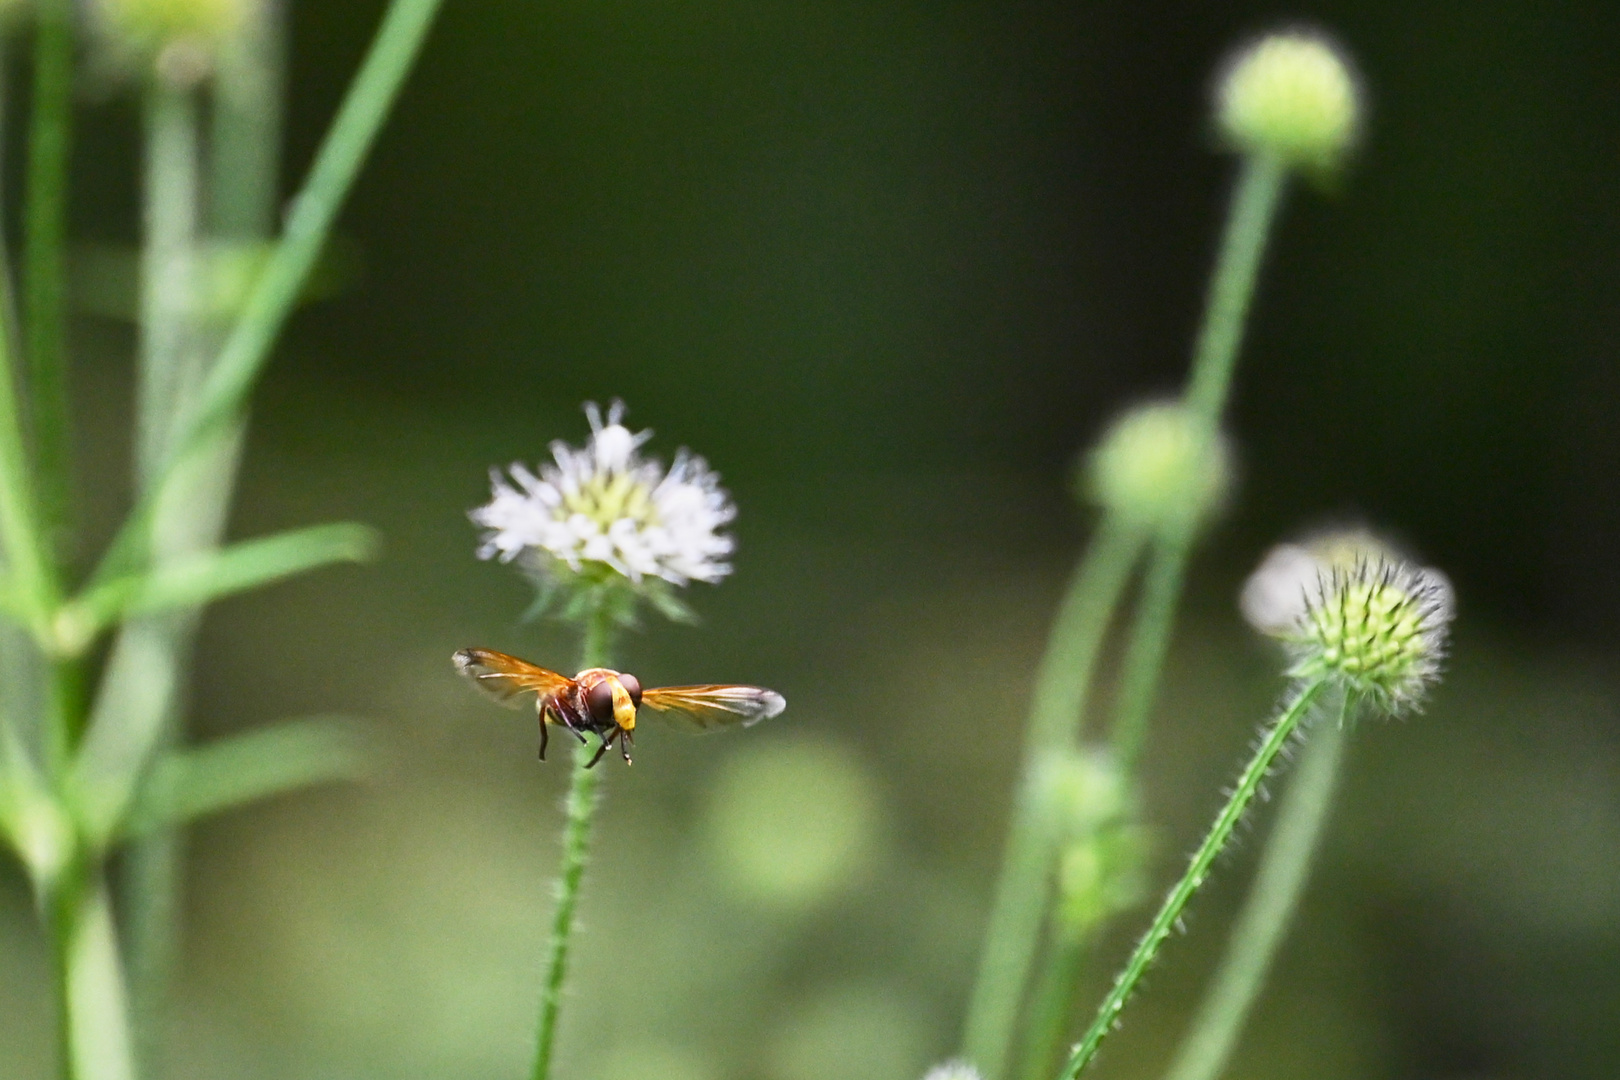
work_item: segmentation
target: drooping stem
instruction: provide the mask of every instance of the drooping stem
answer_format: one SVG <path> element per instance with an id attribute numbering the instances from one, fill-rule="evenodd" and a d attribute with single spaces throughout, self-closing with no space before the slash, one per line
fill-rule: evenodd
<path id="1" fill-rule="evenodd" d="M 601 772 L 588 766 L 597 749 L 589 743 L 574 747 L 570 788 L 567 798 L 562 857 L 558 875 L 557 898 L 543 969 L 536 1052 L 532 1074 L 533 1080 L 548 1080 L 551 1072 L 559 1014 L 568 973 L 572 933 L 586 864 Z M 612 646 L 617 626 L 607 605 L 599 602 L 586 619 L 580 668 L 611 667 Z"/>
<path id="2" fill-rule="evenodd" d="M 27 152 L 24 218 L 24 314 L 31 424 L 37 463 L 41 522 L 52 559 L 58 556 L 69 526 L 71 463 L 67 361 L 66 244 L 72 128 L 72 90 L 74 59 L 74 15 L 71 0 L 42 0 L 37 5 L 30 131 Z"/>
<path id="3" fill-rule="evenodd" d="M 1221 1074 L 1296 912 L 1336 789 L 1347 738 L 1347 715 L 1352 703 L 1346 699 L 1337 722 L 1314 734 L 1283 799 L 1260 859 L 1253 885 L 1234 926 L 1226 952 L 1165 1080 L 1215 1080 Z"/>
<path id="4" fill-rule="evenodd" d="M 1076 569 L 1053 626 L 1039 671 L 1026 736 L 1025 754 L 1007 842 L 966 1021 L 962 1054 L 989 1080 L 1002 1076 L 1050 894 L 1055 838 L 1042 784 L 1048 761 L 1073 749 L 1084 711 L 1096 658 L 1108 625 L 1144 544 L 1141 533 L 1116 521 L 1104 520 Z"/>
<path id="5" fill-rule="evenodd" d="M 1266 733 L 1180 880 L 1171 890 L 1099 1008 L 1096 1017 L 1073 1052 L 1061 1074 L 1062 1080 L 1074 1080 L 1091 1060 L 1117 1022 L 1127 1000 L 1175 926 L 1193 895 L 1197 892 L 1271 766 L 1323 690 L 1324 683 L 1318 682 L 1302 687 Z"/>

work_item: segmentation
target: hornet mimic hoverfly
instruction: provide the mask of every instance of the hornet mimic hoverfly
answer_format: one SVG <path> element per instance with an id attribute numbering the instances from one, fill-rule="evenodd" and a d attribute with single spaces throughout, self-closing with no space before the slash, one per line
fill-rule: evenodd
<path id="1" fill-rule="evenodd" d="M 587 669 L 570 678 L 503 653 L 481 649 L 461 649 L 452 656 L 457 669 L 487 695 L 510 707 L 520 707 L 520 694 L 535 692 L 541 733 L 539 758 L 545 760 L 549 724 L 561 725 L 585 744 L 587 731 L 598 736 L 602 743 L 587 767 L 593 767 L 617 738 L 626 764 L 631 761 L 631 746 L 639 707 L 644 705 L 665 715 L 670 721 L 695 732 L 736 724 L 747 726 L 782 713 L 786 700 L 773 690 L 743 685 L 694 685 L 643 689 L 634 675 L 601 668 Z"/>

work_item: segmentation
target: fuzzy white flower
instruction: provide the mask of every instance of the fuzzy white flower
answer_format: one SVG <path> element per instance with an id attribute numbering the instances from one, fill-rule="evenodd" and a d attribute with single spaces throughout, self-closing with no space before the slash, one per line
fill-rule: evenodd
<path id="1" fill-rule="evenodd" d="M 492 469 L 492 500 L 469 515 L 486 530 L 478 556 L 518 562 L 544 575 L 555 576 L 558 563 L 574 574 L 589 573 L 594 563 L 639 584 L 651 577 L 682 586 L 693 580 L 715 583 L 729 574 L 734 540 L 720 530 L 735 518 L 735 507 L 704 459 L 681 449 L 667 471 L 659 460 L 641 456 L 640 449 L 653 432 L 633 433 L 622 424 L 625 406 L 617 400 L 611 404 L 605 421 L 594 402 L 584 406 L 593 432 L 586 446 L 576 449 L 558 440 L 551 445 L 554 462 L 540 467 L 538 475 L 516 462 L 505 473 Z"/>

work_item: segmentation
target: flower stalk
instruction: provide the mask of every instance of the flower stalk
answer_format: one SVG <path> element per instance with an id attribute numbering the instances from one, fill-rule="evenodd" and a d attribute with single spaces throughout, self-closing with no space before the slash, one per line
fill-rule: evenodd
<path id="1" fill-rule="evenodd" d="M 568 974 L 572 937 L 589 848 L 593 820 L 602 773 L 589 767 L 596 751 L 592 745 L 582 742 L 574 747 L 557 887 L 557 899 L 544 963 L 534 1064 L 531 1075 L 534 1080 L 548 1080 L 551 1071 L 559 1016 Z M 618 624 L 613 609 L 600 601 L 585 619 L 580 669 L 610 666 Z"/>
<path id="2" fill-rule="evenodd" d="M 38 468 L 38 496 L 46 546 L 53 559 L 59 559 L 69 533 L 71 456 L 67 356 L 66 252 L 75 38 L 72 0 L 40 0 L 37 6 L 31 117 L 27 154 L 24 217 L 24 334 L 31 408 L 29 417 Z"/>
<path id="3" fill-rule="evenodd" d="M 1179 881 L 1174 885 L 1097 1011 L 1096 1017 L 1072 1053 L 1060 1075 L 1062 1080 L 1076 1080 L 1117 1022 L 1125 1004 L 1175 926 L 1193 895 L 1198 891 L 1275 760 L 1330 682 L 1325 678 L 1299 686 L 1278 718 L 1272 723 Z"/>
<path id="4" fill-rule="evenodd" d="M 1070 751 L 1078 734 L 1103 637 L 1145 542 L 1145 534 L 1116 515 L 1106 515 L 1077 567 L 1055 619 L 1039 671 L 1026 736 L 1026 750 L 1005 851 L 965 1025 L 963 1055 L 989 1080 L 1003 1075 L 1048 904 L 1055 835 L 1043 785 L 1047 762 Z"/>
<path id="5" fill-rule="evenodd" d="M 1218 95 L 1216 120 L 1226 140 L 1242 154 L 1182 401 L 1190 420 L 1215 450 L 1261 266 L 1291 175 L 1297 172 L 1327 172 L 1343 161 L 1359 130 L 1357 90 L 1342 55 L 1324 40 L 1310 34 L 1281 34 L 1268 37 L 1238 56 L 1226 73 Z M 1176 614 L 1198 530 L 1194 514 L 1168 519 L 1153 534 L 1141 591 L 1129 628 L 1109 741 L 1119 765 L 1128 777 L 1135 772 L 1173 634 Z M 1032 1035 L 1033 1046 L 1057 1045 L 1071 1020 L 1073 997 L 1037 1002 L 1031 1024 L 1056 1025 L 1056 1029 Z M 1043 992 L 1072 995 L 1079 979 L 1042 976 Z M 1074 949 L 1058 949 L 1046 963 L 1072 963 L 1078 956 Z"/>
<path id="6" fill-rule="evenodd" d="M 1217 1080 L 1232 1052 L 1296 913 L 1329 812 L 1341 772 L 1347 738 L 1349 695 L 1345 697 L 1338 721 L 1314 732 L 1283 798 L 1260 859 L 1254 882 L 1234 925 L 1226 951 L 1171 1066 L 1165 1080 Z"/>

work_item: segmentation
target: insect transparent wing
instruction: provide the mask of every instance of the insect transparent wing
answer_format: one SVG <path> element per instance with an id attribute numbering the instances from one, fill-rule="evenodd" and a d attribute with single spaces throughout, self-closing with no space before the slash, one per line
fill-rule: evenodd
<path id="1" fill-rule="evenodd" d="M 746 726 L 780 714 L 785 708 L 785 699 L 774 691 L 758 687 L 738 685 L 699 685 L 655 688 L 644 691 L 641 704 L 663 714 L 662 718 L 690 731 L 701 732 L 738 724 Z"/>
<path id="2" fill-rule="evenodd" d="M 521 695 L 531 691 L 543 698 L 555 695 L 567 686 L 570 680 L 564 676 L 503 653 L 480 649 L 462 649 L 454 654 L 453 660 L 458 671 L 488 697 L 510 708 L 520 708 L 524 703 Z"/>

